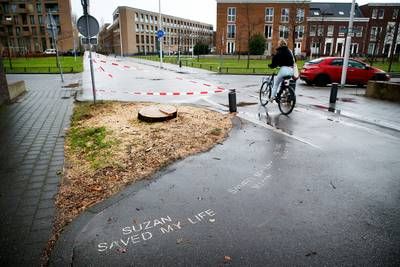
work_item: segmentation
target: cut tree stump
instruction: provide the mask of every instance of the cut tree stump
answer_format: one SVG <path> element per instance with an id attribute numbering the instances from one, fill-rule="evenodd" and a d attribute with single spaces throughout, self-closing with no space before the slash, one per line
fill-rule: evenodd
<path id="1" fill-rule="evenodd" d="M 169 120 L 177 117 L 177 111 L 176 107 L 169 105 L 151 105 L 153 106 L 148 106 L 141 109 L 138 114 L 138 119 L 142 121 L 149 122 L 161 122 Z"/>

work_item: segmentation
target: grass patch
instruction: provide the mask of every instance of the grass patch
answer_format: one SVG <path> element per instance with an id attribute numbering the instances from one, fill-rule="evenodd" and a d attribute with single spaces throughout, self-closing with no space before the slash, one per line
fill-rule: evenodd
<path id="1" fill-rule="evenodd" d="M 74 112 L 71 119 L 71 124 L 72 126 L 76 126 L 80 121 L 91 118 L 92 117 L 91 113 L 91 109 L 93 104 L 86 103 L 82 103 L 84 104 L 77 105 L 74 110 Z"/>
<path id="2" fill-rule="evenodd" d="M 59 71 L 56 61 L 56 57 L 41 57 L 29 58 L 22 57 L 18 58 L 11 58 L 11 65 L 9 60 L 5 58 L 3 61 L 4 66 L 7 73 L 58 73 Z M 83 71 L 83 57 L 81 56 L 76 58 L 76 62 L 74 57 L 65 57 L 61 56 L 60 60 L 63 72 L 66 73 L 78 73 Z"/>

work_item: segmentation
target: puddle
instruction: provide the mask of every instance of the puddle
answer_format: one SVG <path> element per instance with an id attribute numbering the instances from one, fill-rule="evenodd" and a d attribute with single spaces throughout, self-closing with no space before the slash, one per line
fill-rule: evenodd
<path id="1" fill-rule="evenodd" d="M 76 88 L 80 86 L 80 84 L 78 83 L 72 83 L 65 86 L 62 86 L 62 88 Z"/>

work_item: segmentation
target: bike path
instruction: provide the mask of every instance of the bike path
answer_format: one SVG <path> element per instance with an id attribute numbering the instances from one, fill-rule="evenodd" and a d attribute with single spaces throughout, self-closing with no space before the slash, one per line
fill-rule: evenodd
<path id="1" fill-rule="evenodd" d="M 398 180 L 400 137 L 372 131 L 333 119 L 329 120 L 307 113 L 296 111 L 289 117 L 276 117 L 278 126 L 273 128 L 262 122 L 257 124 L 238 118 L 233 119 L 235 125 L 226 141 L 216 146 L 208 152 L 192 156 L 165 168 L 150 179 L 131 186 L 116 196 L 88 210 L 69 226 L 60 238 L 52 255 L 51 266 L 111 266 L 211 266 L 229 264 L 236 266 L 329 265 L 400 265 L 400 231 L 398 224 L 400 217 L 398 191 L 400 184 Z M 297 137 L 307 135 L 307 139 Z"/>

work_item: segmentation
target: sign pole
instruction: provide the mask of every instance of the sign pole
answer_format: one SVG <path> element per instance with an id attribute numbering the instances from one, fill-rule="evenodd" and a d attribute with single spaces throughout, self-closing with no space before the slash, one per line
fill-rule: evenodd
<path id="1" fill-rule="evenodd" d="M 56 31 L 56 27 L 55 22 L 50 10 L 48 10 L 48 18 L 50 25 L 51 32 L 53 43 L 53 45 L 56 51 L 56 58 L 57 66 L 58 66 L 61 78 L 61 82 L 64 83 L 63 74 L 61 64 L 59 59 L 59 55 L 57 45 L 57 43 L 56 38 L 57 40 L 55 29 Z"/>
<path id="2" fill-rule="evenodd" d="M 90 38 L 91 38 L 90 34 L 89 23 L 89 18 L 87 15 L 89 14 L 85 14 L 86 16 L 86 22 L 88 35 L 89 43 L 89 57 L 91 76 L 92 85 L 93 99 L 93 103 L 96 104 L 96 91 L 94 75 L 93 67 L 92 52 L 92 46 L 90 42 Z"/>
<path id="3" fill-rule="evenodd" d="M 355 4 L 355 0 L 352 0 L 352 2 L 350 14 L 350 18 L 349 23 L 347 36 L 346 38 L 345 53 L 343 61 L 342 71 L 341 78 L 341 88 L 344 88 L 346 82 L 347 70 L 349 58 L 351 41 L 351 38 L 353 34 L 353 24 L 354 16 Z"/>
<path id="4" fill-rule="evenodd" d="M 159 44 L 160 50 L 160 68 L 162 68 L 163 60 L 163 40 L 162 38 L 164 37 L 160 37 L 159 39 L 160 45 Z M 161 0 L 159 0 L 159 29 L 160 31 L 162 27 L 162 23 L 161 8 Z"/>

